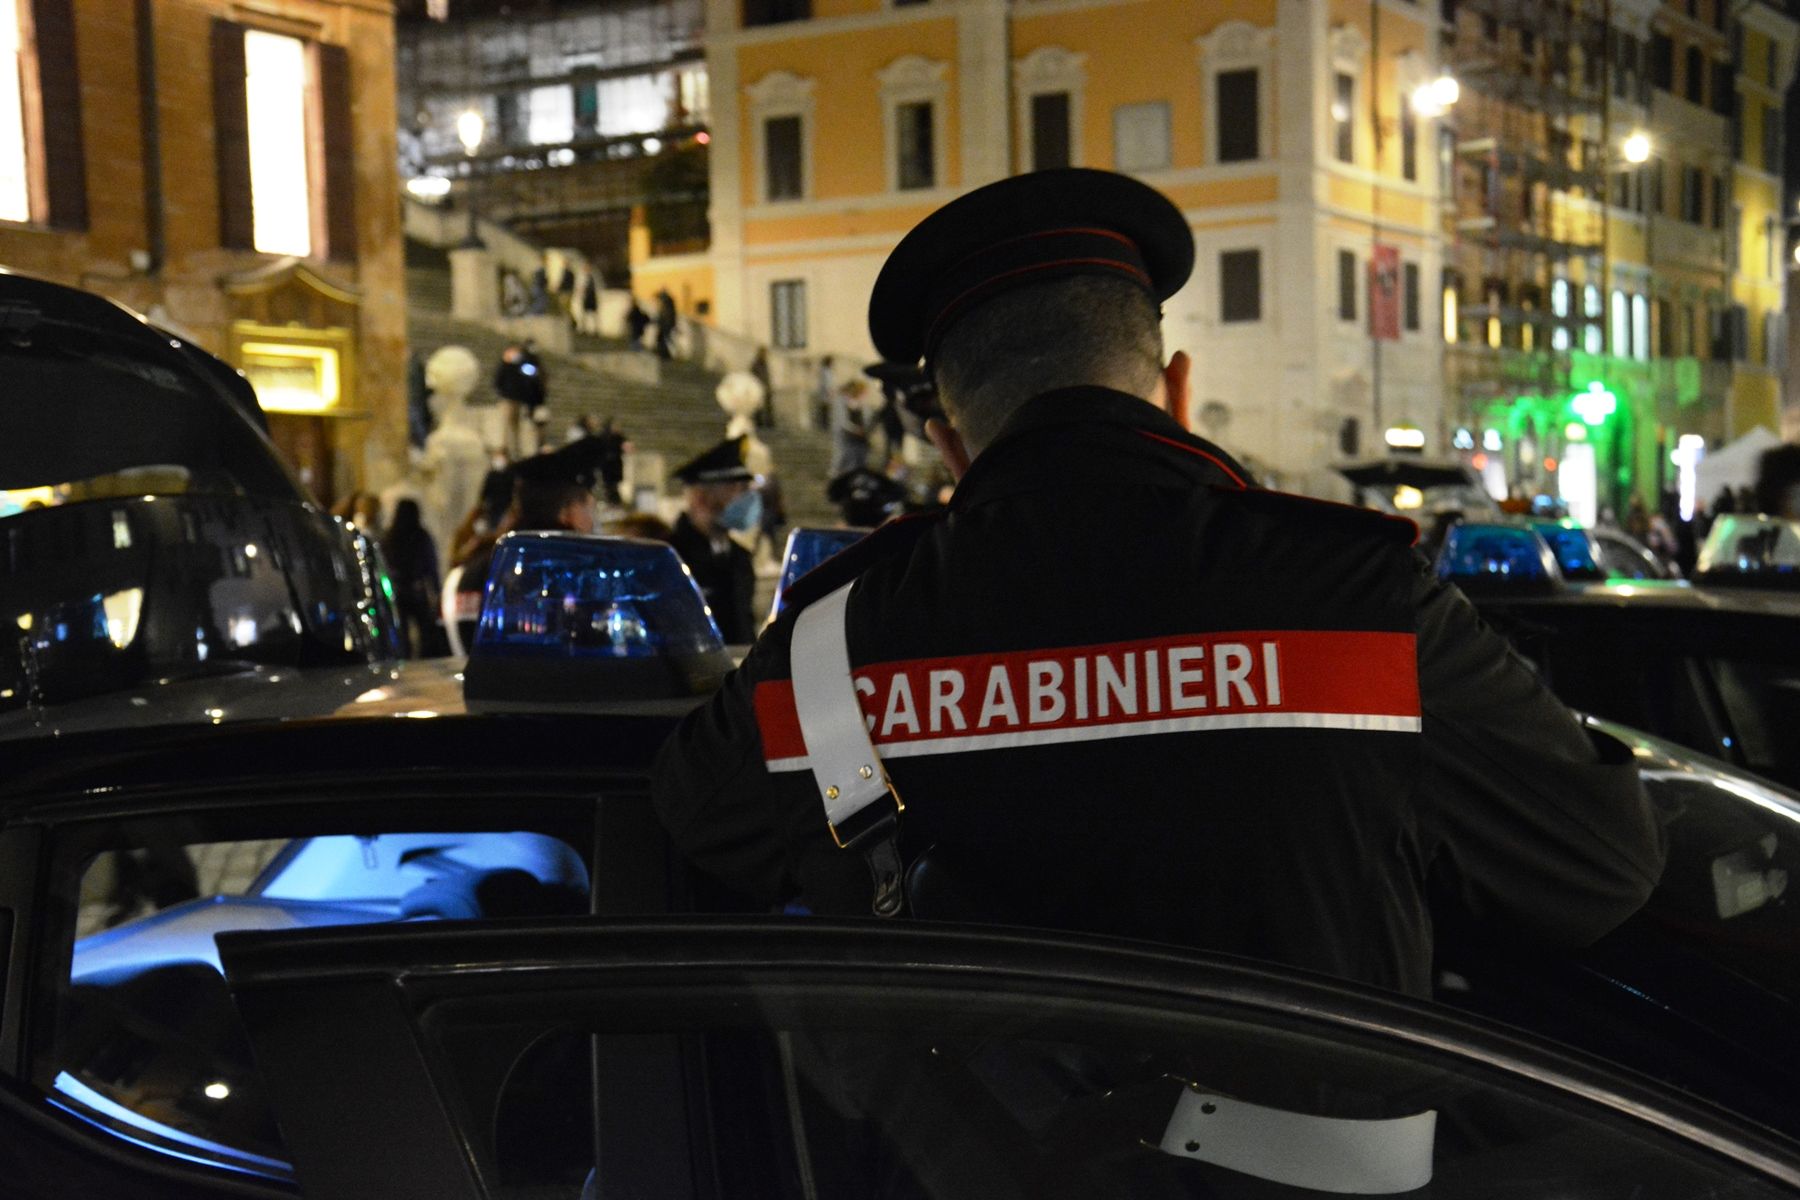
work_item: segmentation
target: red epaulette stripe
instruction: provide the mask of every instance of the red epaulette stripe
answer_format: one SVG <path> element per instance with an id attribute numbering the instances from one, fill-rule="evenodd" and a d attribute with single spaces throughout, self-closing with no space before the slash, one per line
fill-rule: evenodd
<path id="1" fill-rule="evenodd" d="M 1249 485 L 1220 458 L 1196 446 L 1149 432 L 1145 430 L 1137 430 L 1140 436 L 1178 449 L 1206 460 L 1218 468 L 1240 489 L 1248 489 Z"/>

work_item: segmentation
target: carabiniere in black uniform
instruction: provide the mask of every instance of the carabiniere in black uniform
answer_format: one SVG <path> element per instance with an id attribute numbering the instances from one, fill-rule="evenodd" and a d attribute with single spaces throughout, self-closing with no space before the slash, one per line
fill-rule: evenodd
<path id="1" fill-rule="evenodd" d="M 673 736 L 657 764 L 656 804 L 678 845 L 701 866 L 763 904 L 798 895 L 813 912 L 868 913 L 872 884 L 861 855 L 839 849 L 825 825 L 794 713 L 789 655 L 797 613 L 850 580 L 847 639 L 857 691 L 883 762 L 904 805 L 902 852 L 945 861 L 976 916 L 1179 943 L 1275 960 L 1423 995 L 1430 993 L 1431 891 L 1448 888 L 1470 908 L 1557 944 L 1584 945 L 1635 912 L 1659 876 L 1664 844 L 1625 747 L 1586 732 L 1453 588 L 1434 580 L 1413 550 L 1410 521 L 1249 487 L 1242 467 L 1141 398 L 1102 388 L 1075 386 L 1029 400 L 973 462 L 944 515 L 893 521 L 808 576 L 720 693 Z M 928 277 L 1026 216 L 1042 230 L 1103 225 L 1143 245 L 1187 237 L 1179 212 L 1141 184 L 1096 172 L 1044 172 L 998 183 L 955 202 L 908 237 L 937 239 L 926 259 L 903 243 L 889 262 Z M 878 348 L 897 358 L 919 343 L 884 336 L 882 282 L 871 310 Z M 914 339 L 936 310 L 927 300 L 909 325 Z"/>

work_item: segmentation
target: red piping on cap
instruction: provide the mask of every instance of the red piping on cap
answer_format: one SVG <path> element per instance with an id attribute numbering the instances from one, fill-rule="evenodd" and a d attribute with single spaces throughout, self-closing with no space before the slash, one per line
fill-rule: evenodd
<path id="1" fill-rule="evenodd" d="M 1089 265 L 1110 267 L 1137 280 L 1148 289 L 1152 287 L 1152 281 L 1146 272 L 1130 264 L 1115 259 L 1095 258 L 1076 258 L 1032 265 L 1015 269 L 987 279 L 962 293 L 945 306 L 927 329 L 924 340 L 925 357 L 929 360 L 940 329 L 946 321 L 964 306 L 1001 283 L 1024 275 L 1074 266 Z"/>
<path id="2" fill-rule="evenodd" d="M 940 274 L 947 275 L 975 259 L 1020 242 L 1075 234 L 1102 237 L 1117 241 L 1129 247 L 1141 257 L 1141 248 L 1130 238 L 1114 230 L 1080 227 L 1071 227 L 1024 234 L 980 247 L 953 263 Z"/>

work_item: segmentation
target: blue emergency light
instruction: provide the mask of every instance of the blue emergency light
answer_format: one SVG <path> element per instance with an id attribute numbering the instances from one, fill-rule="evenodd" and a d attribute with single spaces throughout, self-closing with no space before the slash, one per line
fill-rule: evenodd
<path id="1" fill-rule="evenodd" d="M 1718 514 L 1698 555 L 1695 577 L 1702 584 L 1788 589 L 1800 587 L 1800 522 L 1764 514 Z"/>
<path id="2" fill-rule="evenodd" d="M 831 557 L 859 541 L 870 531 L 866 528 L 850 527 L 796 527 L 790 533 L 785 546 L 782 571 L 776 589 L 770 616 L 771 621 L 784 610 L 786 593 L 793 583 Z"/>
<path id="3" fill-rule="evenodd" d="M 1554 555 L 1545 541 L 1534 529 L 1525 526 L 1466 522 L 1451 526 L 1436 562 L 1436 574 L 1470 592 L 1542 593 L 1560 590 L 1561 578 Z"/>
<path id="4" fill-rule="evenodd" d="M 523 704 L 669 699 L 702 695 L 714 690 L 733 665 L 694 579 L 671 546 L 657 541 L 565 533 L 509 533 L 496 546 L 464 682 L 466 699 Z"/>

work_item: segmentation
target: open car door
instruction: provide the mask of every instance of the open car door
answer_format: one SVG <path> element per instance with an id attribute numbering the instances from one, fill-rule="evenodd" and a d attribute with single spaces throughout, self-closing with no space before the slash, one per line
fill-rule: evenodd
<path id="1" fill-rule="evenodd" d="M 999 929 L 803 919 L 580 919 L 477 925 L 450 923 L 227 934 L 218 938 L 222 960 L 306 1197 L 708 1197 L 1298 1196 L 1424 1192 L 1432 1196 L 1763 1197 L 1800 1192 L 1800 1145 L 1589 1057 L 1444 1009 L 1269 966 L 1129 944 Z"/>

